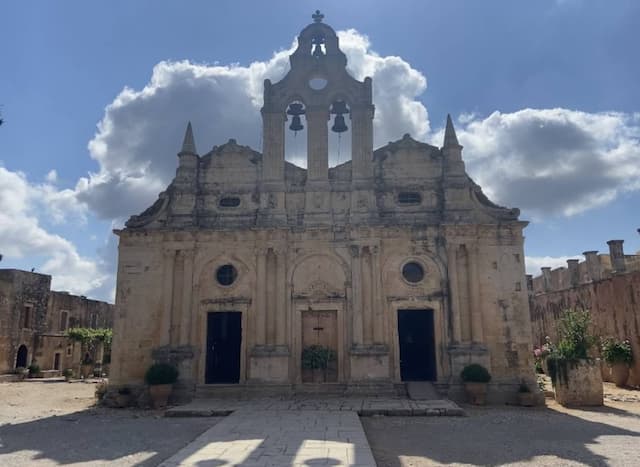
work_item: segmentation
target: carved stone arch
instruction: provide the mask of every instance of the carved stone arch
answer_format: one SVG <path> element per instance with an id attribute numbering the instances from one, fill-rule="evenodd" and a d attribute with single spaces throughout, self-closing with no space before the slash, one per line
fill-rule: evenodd
<path id="1" fill-rule="evenodd" d="M 321 287 L 326 287 L 330 290 L 343 292 L 349 276 L 349 268 L 345 261 L 339 256 L 329 253 L 323 253 L 313 252 L 305 255 L 297 260 L 291 269 L 288 280 L 292 287 L 294 294 L 300 292 L 311 291 L 315 283 L 315 290 L 320 290 L 320 282 L 325 283 Z M 311 277 L 303 278 L 302 273 L 311 274 Z M 311 272 L 315 269 L 319 271 L 318 275 Z M 296 276 L 300 279 L 296 281 Z M 316 266 L 311 267 L 312 263 Z M 340 274 L 336 274 L 339 270 Z"/>

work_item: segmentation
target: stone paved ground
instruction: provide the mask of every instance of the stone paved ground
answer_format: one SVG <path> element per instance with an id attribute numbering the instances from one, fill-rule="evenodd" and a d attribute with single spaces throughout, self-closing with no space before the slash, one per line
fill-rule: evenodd
<path id="1" fill-rule="evenodd" d="M 605 385 L 607 407 L 590 410 L 564 409 L 547 400 L 548 407 L 536 409 L 500 407 L 480 408 L 464 407 L 469 417 L 363 417 L 359 418 L 379 466 L 472 465 L 588 465 L 640 466 L 640 411 L 639 392 L 616 389 L 611 385 Z M 92 409 L 94 385 L 89 383 L 39 382 L 0 384 L 0 466 L 83 465 L 107 465 L 112 466 L 157 465 L 167 459 L 224 418 L 164 418 L 160 412 Z M 340 439 L 321 440 L 319 434 L 304 442 L 291 436 L 291 450 L 321 444 L 320 450 L 342 447 Z M 269 437 L 243 437 L 249 450 L 253 444 L 264 453 L 268 452 Z M 313 404 L 325 404 L 322 408 L 348 401 L 318 400 Z M 226 465 L 221 461 L 200 462 L 200 466 Z M 246 428 L 254 428 L 254 417 L 247 415 Z M 288 435 L 272 438 L 288 441 Z M 348 416 L 346 411 L 336 411 L 342 416 Z M 306 465 L 321 464 L 319 459 Z M 325 418 L 326 425 L 335 423 Z M 263 430 L 274 424 L 262 425 Z"/>
<path id="2" fill-rule="evenodd" d="M 204 433 L 188 446 L 161 465 L 164 467 L 212 465 L 210 466 L 237 465 L 248 467 L 310 466 L 319 465 L 375 467 L 375 462 L 358 416 L 354 411 L 280 410 L 243 410 L 237 411 Z"/>

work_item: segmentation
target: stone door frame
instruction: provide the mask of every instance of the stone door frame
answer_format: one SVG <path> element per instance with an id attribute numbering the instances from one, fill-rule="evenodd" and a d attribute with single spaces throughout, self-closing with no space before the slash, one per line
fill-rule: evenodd
<path id="1" fill-rule="evenodd" d="M 207 325 L 208 313 L 213 312 L 241 312 L 241 337 L 240 360 L 240 375 L 238 384 L 246 383 L 247 379 L 247 349 L 249 337 L 248 326 L 249 316 L 249 312 L 251 301 L 246 299 L 228 298 L 230 299 L 204 300 L 201 302 L 199 312 L 193 324 L 196 331 L 193 335 L 197 335 L 199 340 L 195 346 L 197 348 L 194 375 L 197 375 L 197 384 L 206 385 L 206 358 L 207 350 L 205 347 L 207 344 Z"/>
<path id="2" fill-rule="evenodd" d="M 449 341 L 449 334 L 445 312 L 445 308 L 443 302 L 439 300 L 435 301 L 429 299 L 407 298 L 398 299 L 389 297 L 387 306 L 389 329 L 388 333 L 390 341 L 390 363 L 392 367 L 391 371 L 394 382 L 401 383 L 400 364 L 400 354 L 398 328 L 398 310 L 433 310 L 436 370 L 437 382 L 448 382 L 450 371 L 446 355 L 443 351 Z"/>
<path id="3" fill-rule="evenodd" d="M 346 337 L 345 306 L 344 299 L 332 299 L 328 298 L 324 299 L 310 301 L 307 299 L 302 299 L 294 300 L 290 342 L 292 343 L 292 353 L 290 373 L 295 384 L 302 384 L 301 358 L 302 346 L 302 311 L 335 311 L 337 318 L 337 353 L 338 375 L 338 383 L 345 383 L 346 365 L 345 341 Z"/>

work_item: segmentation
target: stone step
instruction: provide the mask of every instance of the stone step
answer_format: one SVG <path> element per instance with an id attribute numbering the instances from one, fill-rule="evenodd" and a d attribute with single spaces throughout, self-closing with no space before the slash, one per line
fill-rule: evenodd
<path id="1" fill-rule="evenodd" d="M 438 393 L 436 389 L 432 383 L 427 381 L 411 381 L 405 383 L 407 392 L 409 398 L 413 400 L 437 400 L 442 398 Z"/>
<path id="2" fill-rule="evenodd" d="M 404 387 L 397 388 L 392 382 L 375 382 L 373 383 L 359 383 L 355 384 L 337 383 L 306 383 L 293 385 L 287 384 L 266 384 L 262 383 L 232 384 L 215 384 L 197 385 L 196 390 L 196 398 L 254 398 L 279 396 L 286 397 L 298 395 L 311 395 L 315 394 L 322 395 L 348 396 L 352 395 L 359 396 L 390 396 L 404 395 Z"/>

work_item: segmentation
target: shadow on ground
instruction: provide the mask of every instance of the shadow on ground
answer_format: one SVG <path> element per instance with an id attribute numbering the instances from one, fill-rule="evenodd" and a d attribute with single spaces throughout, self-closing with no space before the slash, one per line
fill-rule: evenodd
<path id="1" fill-rule="evenodd" d="M 122 465 L 156 465 L 182 448 L 204 431 L 219 421 L 221 418 L 191 419 L 165 418 L 153 413 L 136 411 L 98 408 L 91 409 L 14 424 L 7 424 L 0 426 L 0 465 L 29 465 L 38 460 L 51 460 L 51 464 L 94 463 L 98 466 L 110 461 L 119 464 L 118 460 L 122 458 Z"/>
<path id="2" fill-rule="evenodd" d="M 403 465 L 401 459 L 405 458 L 405 465 L 462 464 L 495 466 L 513 463 L 526 463 L 550 465 L 566 465 L 569 461 L 591 466 L 615 465 L 635 465 L 640 455 L 640 421 L 637 414 L 616 408 L 606 407 L 585 411 L 575 411 L 570 414 L 548 408 L 515 408 L 503 408 L 467 409 L 470 417 L 431 418 L 365 417 L 361 419 L 378 465 L 382 467 L 394 467 Z"/>

